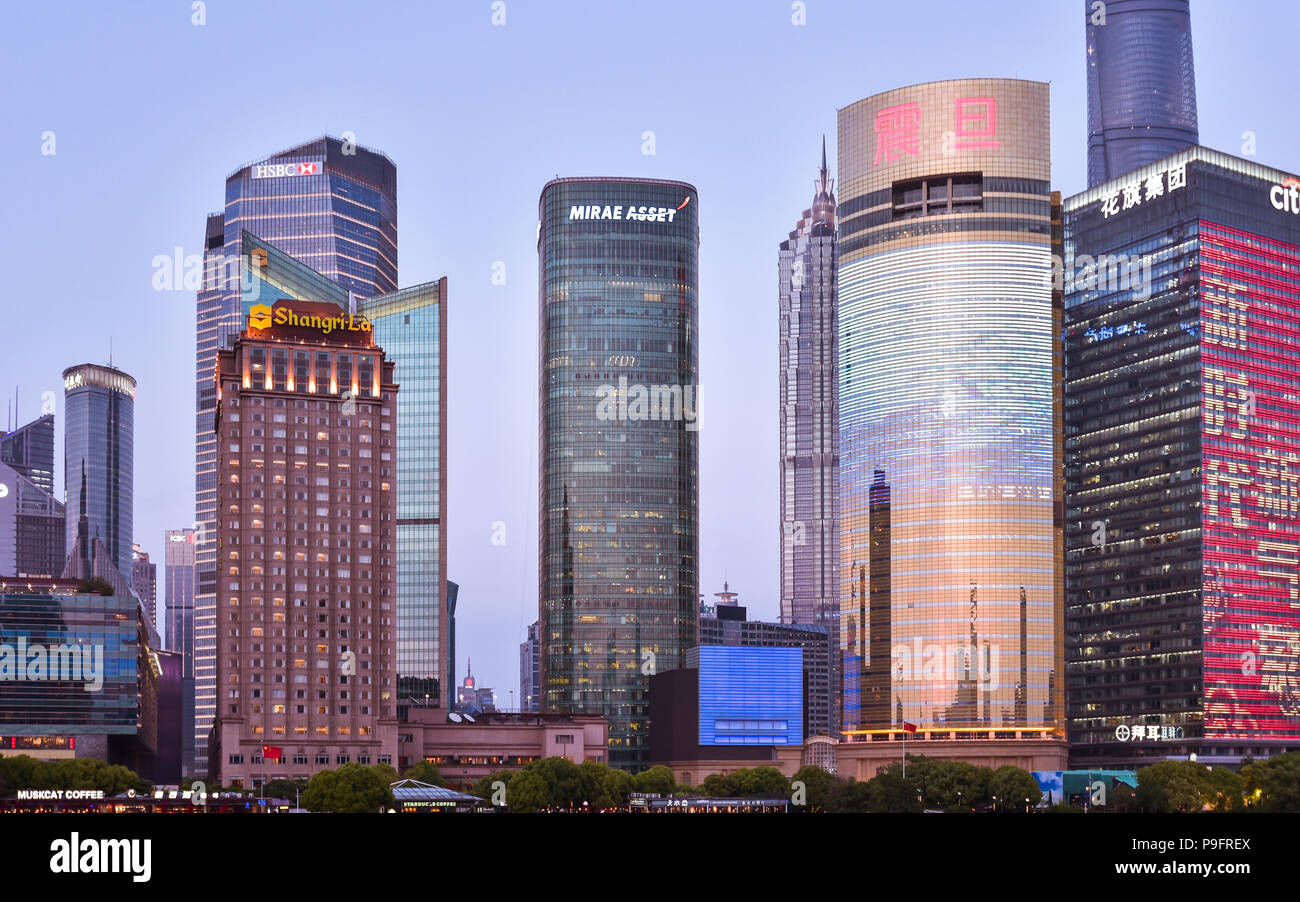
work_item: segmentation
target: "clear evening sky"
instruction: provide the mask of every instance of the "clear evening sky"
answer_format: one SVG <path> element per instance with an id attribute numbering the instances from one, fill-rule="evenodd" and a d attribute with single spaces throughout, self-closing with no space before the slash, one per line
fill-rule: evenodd
<path id="1" fill-rule="evenodd" d="M 470 655 L 480 685 L 495 686 L 503 706 L 518 687 L 518 645 L 537 610 L 537 200 L 543 183 L 556 176 L 617 175 L 683 179 L 698 186 L 700 203 L 701 591 L 720 591 L 725 574 L 755 617 L 774 620 L 778 614 L 777 247 L 809 202 L 824 133 L 834 174 L 836 109 L 870 94 L 919 82 L 967 76 L 1017 77 L 1051 82 L 1053 186 L 1068 195 L 1085 188 L 1084 4 L 1076 0 L 849 2 L 806 0 L 806 25 L 794 25 L 790 0 L 717 2 L 505 1 L 506 25 L 493 26 L 493 2 L 208 1 L 205 26 L 193 25 L 190 0 L 131 2 L 16 3 L 6 9 L 2 163 L 6 332 L 0 357 L 0 415 L 19 387 L 21 423 L 38 416 L 42 391 L 56 393 L 59 464 L 64 427 L 61 372 L 68 365 L 109 360 L 137 377 L 134 536 L 158 561 L 161 606 L 163 530 L 194 524 L 194 291 L 154 291 L 154 256 L 201 253 L 205 214 L 223 209 L 225 177 L 237 166 L 322 134 L 356 133 L 356 142 L 386 152 L 398 166 L 400 285 L 449 277 L 449 577 L 460 583 L 457 682 Z M 1243 131 L 1254 131 L 1259 163 L 1300 170 L 1300 117 L 1296 105 L 1295 6 L 1282 0 L 1194 0 L 1192 8 L 1201 144 L 1241 155 Z M 492 545 L 493 521 L 506 524 L 506 545 Z M 505 263 L 506 285 L 491 283 L 496 261 Z M 655 155 L 642 154 L 645 131 L 654 131 Z"/>

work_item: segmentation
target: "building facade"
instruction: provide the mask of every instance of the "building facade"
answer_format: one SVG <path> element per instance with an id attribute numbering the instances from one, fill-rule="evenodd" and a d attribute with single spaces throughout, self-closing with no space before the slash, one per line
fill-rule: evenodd
<path id="1" fill-rule="evenodd" d="M 223 212 L 207 216 L 203 256 L 203 282 L 196 299 L 196 528 L 198 532 L 195 631 L 196 700 L 195 729 L 200 771 L 206 767 L 207 738 L 216 712 L 216 473 L 217 451 L 213 423 L 216 401 L 214 376 L 218 350 L 227 346 L 242 329 L 251 305 L 258 300 L 248 286 L 260 284 L 245 253 L 245 231 L 254 235 L 321 275 L 320 279 L 342 289 L 343 309 L 355 312 L 348 304 L 349 293 L 362 298 L 397 290 L 396 167 L 384 154 L 334 138 L 321 137 L 236 169 L 226 180 Z M 296 296 L 324 299 L 323 292 Z"/>
<path id="2" fill-rule="evenodd" d="M 527 627 L 527 639 L 520 644 L 520 701 L 519 712 L 524 713 L 534 713 L 538 711 L 539 688 L 540 682 L 539 624 L 535 622 Z"/>
<path id="3" fill-rule="evenodd" d="M 131 584 L 145 611 L 148 620 L 156 629 L 158 624 L 156 607 L 157 591 L 157 564 L 150 561 L 148 553 L 142 550 L 138 543 L 133 543 L 132 550 Z"/>
<path id="4" fill-rule="evenodd" d="M 36 487 L 52 496 L 54 492 L 55 435 L 54 415 L 49 413 L 0 437 L 0 463 L 6 464 L 33 483 Z"/>
<path id="5" fill-rule="evenodd" d="M 989 754 L 1013 756 L 1016 741 L 1045 740 L 1063 747 L 1063 705 L 1061 525 L 1058 505 L 1059 421 L 1051 269 L 1052 230 L 1048 130 L 1048 85 L 1012 79 L 965 79 L 917 85 L 870 97 L 839 110 L 840 217 L 838 258 L 841 517 L 840 638 L 845 668 L 843 721 L 846 739 L 896 745 L 907 722 L 918 726 L 917 742 L 948 740 L 989 746 Z"/>
<path id="6" fill-rule="evenodd" d="M 1229 764 L 1300 748 L 1300 552 L 1300 432 L 1300 349 L 1300 181 L 1290 174 L 1195 146 L 1071 197 L 1065 201 L 1067 596 L 1067 663 L 1071 759 L 1086 767 L 1131 766 L 1194 753 L 1204 762 Z"/>
<path id="7" fill-rule="evenodd" d="M 65 546 L 66 536 L 65 507 L 35 482 L 10 464 L 0 462 L 0 537 L 0 576 L 34 576 L 53 577 L 61 573 L 65 563 Z"/>
<path id="8" fill-rule="evenodd" d="M 194 611 L 196 583 L 195 553 L 197 545 L 197 532 L 193 529 L 165 530 L 164 566 L 165 618 L 164 647 L 180 656 L 181 669 L 180 714 L 183 725 L 180 752 L 182 772 L 185 777 L 195 776 L 194 695 Z"/>
<path id="9" fill-rule="evenodd" d="M 6 737 L 0 754 L 27 754 L 42 758 L 88 757 L 126 766 L 148 775 L 157 746 L 157 694 L 161 667 L 148 644 L 148 632 L 138 600 L 128 594 L 87 594 L 78 590 L 78 580 L 35 578 L 0 582 L 0 736 Z"/>
<path id="10" fill-rule="evenodd" d="M 342 314 L 330 303 L 279 300 L 272 306 L 253 305 L 244 335 L 218 354 L 219 516 L 218 677 L 220 710 L 209 753 L 223 784 L 256 787 L 268 780 L 331 768 L 347 762 L 392 763 L 396 755 L 396 396 L 393 365 L 374 342 L 372 326 L 364 317 Z"/>
<path id="11" fill-rule="evenodd" d="M 836 210 L 833 180 L 829 176 L 823 139 L 822 159 L 813 202 L 779 250 L 779 332 L 781 560 L 780 620 L 786 624 L 822 624 L 832 635 L 839 632 L 839 486 L 838 335 L 836 281 Z M 834 697 L 831 721 L 818 732 L 839 732 L 839 661 L 834 661 L 831 686 Z"/>
<path id="12" fill-rule="evenodd" d="M 539 205 L 539 628 L 542 712 L 604 714 L 609 720 L 609 764 L 638 770 L 647 762 L 648 674 L 681 666 L 683 651 L 695 644 L 698 588 L 698 197 L 694 188 L 684 182 L 615 178 L 565 178 L 546 184 Z"/>
<path id="13" fill-rule="evenodd" d="M 699 620 L 699 646 L 764 647 L 802 648 L 802 694 L 801 731 L 804 736 L 838 736 L 838 722 L 835 663 L 838 659 L 838 634 L 829 631 L 824 624 L 789 624 L 747 620 L 747 608 L 733 604 L 718 604 L 709 611 L 702 611 Z"/>
<path id="14" fill-rule="evenodd" d="M 1091 0 L 1085 0 L 1088 119 L 1088 184 L 1090 188 L 1198 143 L 1199 139 L 1189 0 L 1109 0 L 1100 6 Z"/>
<path id="15" fill-rule="evenodd" d="M 111 366 L 85 364 L 68 368 L 63 372 L 65 391 L 64 484 L 66 492 L 65 545 L 69 551 L 74 547 L 80 518 L 87 517 L 90 539 L 101 541 L 118 569 L 130 581 L 133 537 L 133 461 L 135 378 Z"/>

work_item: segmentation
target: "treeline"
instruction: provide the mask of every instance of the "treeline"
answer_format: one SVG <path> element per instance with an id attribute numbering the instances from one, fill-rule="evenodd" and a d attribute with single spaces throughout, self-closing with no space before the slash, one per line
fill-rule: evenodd
<path id="1" fill-rule="evenodd" d="M 25 755 L 0 758 L 0 798 L 13 796 L 20 790 L 30 789 L 49 790 L 102 790 L 107 798 L 132 789 L 141 795 L 152 792 L 154 785 L 126 767 L 90 758 L 79 758 L 44 761 Z"/>

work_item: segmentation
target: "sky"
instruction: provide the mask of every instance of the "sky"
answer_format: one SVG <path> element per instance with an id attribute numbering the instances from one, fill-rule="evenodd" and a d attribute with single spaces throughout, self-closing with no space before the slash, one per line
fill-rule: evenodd
<path id="1" fill-rule="evenodd" d="M 1053 186 L 1067 196 L 1086 188 L 1084 3 L 1075 0 L 852 2 L 769 0 L 722 2 L 535 0 L 417 2 L 154 0 L 136 3 L 23 3 L 6 10 L 0 186 L 11 214 L 0 217 L 0 245 L 5 249 L 7 330 L 0 351 L 0 415 L 19 391 L 18 423 L 39 416 L 42 392 L 53 392 L 62 460 L 63 368 L 110 359 L 137 378 L 134 538 L 161 563 L 164 530 L 194 524 L 194 291 L 153 289 L 156 256 L 200 253 L 206 214 L 222 210 L 225 177 L 238 167 L 327 132 L 385 152 L 398 166 L 399 283 L 403 286 L 448 277 L 449 578 L 459 582 L 457 683 L 470 656 L 479 685 L 496 687 L 501 705 L 518 704 L 518 644 L 537 615 L 537 201 L 543 184 L 555 176 L 623 176 L 680 179 L 698 186 L 700 208 L 701 592 L 719 592 L 726 578 L 756 619 L 778 617 L 777 248 L 811 200 L 823 133 L 834 173 L 836 110 L 871 94 L 916 83 L 959 77 L 1015 77 L 1050 82 Z M 1254 132 L 1254 161 L 1292 172 L 1300 165 L 1300 122 L 1293 94 L 1297 65 L 1286 41 L 1295 17 L 1288 2 L 1192 0 L 1201 144 L 1243 156 L 1243 132 Z M 505 545 L 492 542 L 496 522 L 505 525 Z"/>

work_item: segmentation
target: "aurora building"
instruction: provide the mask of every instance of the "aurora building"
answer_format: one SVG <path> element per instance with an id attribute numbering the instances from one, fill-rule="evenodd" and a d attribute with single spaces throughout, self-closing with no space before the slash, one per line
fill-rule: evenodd
<path id="1" fill-rule="evenodd" d="M 609 764 L 639 770 L 648 760 L 648 695 L 650 674 L 681 668 L 685 651 L 695 644 L 698 583 L 698 200 L 695 188 L 683 182 L 622 178 L 564 178 L 544 186 L 539 203 L 539 605 L 540 708 L 543 712 L 604 714 L 609 720 Z"/>
<path id="2" fill-rule="evenodd" d="M 870 97 L 839 110 L 838 298 L 841 543 L 840 640 L 845 663 L 844 731 L 847 739 L 885 745 L 901 738 L 904 722 L 917 725 L 920 741 L 960 743 L 983 762 L 1029 754 L 1036 769 L 1057 769 L 1064 763 L 1061 608 L 1063 587 L 1057 479 L 1059 455 L 1053 296 L 1050 277 L 1053 236 L 1047 84 L 1011 79 L 965 79 L 917 85 Z"/>

